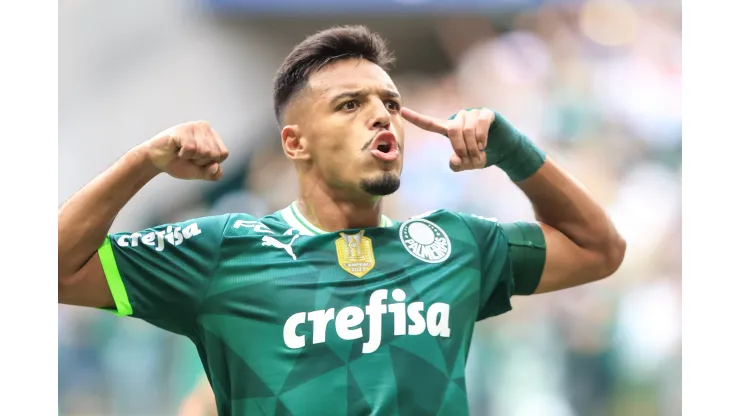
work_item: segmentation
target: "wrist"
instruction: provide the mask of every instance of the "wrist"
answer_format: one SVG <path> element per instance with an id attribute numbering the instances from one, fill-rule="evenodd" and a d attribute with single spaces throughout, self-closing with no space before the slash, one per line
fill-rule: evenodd
<path id="1" fill-rule="evenodd" d="M 486 167 L 494 165 L 500 168 L 509 176 L 512 181 L 517 182 L 527 179 L 537 171 L 543 165 L 547 155 L 529 139 L 512 125 L 499 113 L 495 112 L 495 118 L 489 129 L 487 144 L 484 150 L 486 157 Z"/>
<path id="2" fill-rule="evenodd" d="M 150 157 L 150 153 L 146 143 L 144 143 L 133 148 L 123 157 L 122 162 L 139 180 L 148 181 L 152 179 L 162 172 L 152 161 Z"/>

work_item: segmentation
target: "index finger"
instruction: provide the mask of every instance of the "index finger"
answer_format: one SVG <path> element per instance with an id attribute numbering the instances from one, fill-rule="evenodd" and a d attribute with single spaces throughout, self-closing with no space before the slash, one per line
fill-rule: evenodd
<path id="1" fill-rule="evenodd" d="M 401 110 L 402 117 L 411 123 L 422 129 L 443 135 L 447 135 L 447 125 L 446 121 L 439 120 L 416 112 L 404 106 Z"/>

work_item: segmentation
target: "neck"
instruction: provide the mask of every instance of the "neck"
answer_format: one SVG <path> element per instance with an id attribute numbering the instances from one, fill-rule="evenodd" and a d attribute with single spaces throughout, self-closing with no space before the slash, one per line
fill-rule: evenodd
<path id="1" fill-rule="evenodd" d="M 353 228 L 368 228 L 380 226 L 381 216 L 382 201 L 381 197 L 366 196 L 353 198 L 340 195 L 336 190 L 330 189 L 326 183 L 318 181 L 309 183 L 302 181 L 297 205 L 301 214 L 315 226 L 325 231 L 330 232 Z"/>

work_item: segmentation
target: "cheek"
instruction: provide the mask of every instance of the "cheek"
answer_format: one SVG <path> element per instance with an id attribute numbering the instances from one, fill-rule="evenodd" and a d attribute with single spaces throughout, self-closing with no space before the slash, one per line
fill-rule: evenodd
<path id="1" fill-rule="evenodd" d="M 323 155 L 325 156 L 338 150 L 341 146 L 341 142 L 339 139 L 341 136 L 337 130 L 331 124 L 324 122 L 320 128 L 315 128 L 311 133 L 310 141 L 312 146 L 312 154 L 319 157 Z"/>
<path id="2" fill-rule="evenodd" d="M 322 129 L 321 134 L 316 136 L 311 151 L 312 158 L 318 165 L 319 169 L 326 172 L 330 172 L 335 175 L 349 164 L 345 163 L 353 158 L 353 154 L 351 144 L 343 130 L 339 127 L 334 129 Z"/>
<path id="3" fill-rule="evenodd" d="M 396 136 L 397 140 L 402 143 L 403 142 L 405 133 L 403 120 L 402 120 L 400 116 L 397 116 L 392 122 L 392 126 L 393 132 Z"/>
<path id="4" fill-rule="evenodd" d="M 354 126 L 343 123 L 334 126 L 333 128 L 325 129 L 324 131 L 322 151 L 330 152 L 337 155 L 341 154 L 345 156 L 350 156 L 358 151 L 358 149 L 362 146 L 359 135 Z"/>
<path id="5" fill-rule="evenodd" d="M 338 132 L 332 132 L 333 135 L 329 137 L 325 136 L 321 147 L 318 151 L 322 153 L 325 158 L 331 159 L 335 159 L 341 157 L 347 153 L 347 144 L 343 136 L 336 134 Z"/>

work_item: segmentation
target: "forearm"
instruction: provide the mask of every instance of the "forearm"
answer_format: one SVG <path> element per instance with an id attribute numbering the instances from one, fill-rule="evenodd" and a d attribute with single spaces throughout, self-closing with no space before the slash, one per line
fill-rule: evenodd
<path id="1" fill-rule="evenodd" d="M 498 167 L 525 193 L 532 203 L 539 222 L 539 227 L 517 223 L 502 225 L 500 230 L 509 243 L 511 256 L 513 247 L 517 253 L 531 249 L 536 255 L 534 260 L 517 254 L 511 260 L 529 269 L 537 268 L 538 282 L 530 280 L 514 291 L 526 295 L 536 285 L 535 294 L 573 287 L 607 277 L 616 271 L 624 257 L 626 243 L 619 235 L 605 212 L 583 185 L 548 158 L 543 151 L 509 123 L 503 116 L 487 108 L 462 110 L 451 117 L 449 121 L 442 121 L 402 108 L 402 116 L 421 128 L 448 136 L 455 152 L 450 159 L 450 168 L 454 171 Z"/>
<path id="2" fill-rule="evenodd" d="M 585 186 L 549 158 L 530 178 L 515 183 L 525 194 L 532 204 L 537 220 L 560 232 L 577 246 L 603 258 L 604 267 L 610 269 L 617 268 L 623 257 L 625 244 L 604 209 L 595 199 Z"/>
<path id="3" fill-rule="evenodd" d="M 70 198 L 58 211 L 58 273 L 60 279 L 74 274 L 92 257 L 106 236 L 114 219 L 127 202 L 148 182 L 157 175 L 158 171 L 149 161 L 145 153 L 139 148 L 135 148 L 122 157 L 117 162 Z"/>
<path id="4" fill-rule="evenodd" d="M 547 247 L 545 266 L 541 282 L 537 289 L 539 293 L 571 287 L 606 277 L 614 273 L 621 263 L 624 256 L 626 244 L 618 233 L 605 211 L 584 186 L 549 158 L 527 138 L 514 128 L 502 116 L 498 115 L 489 130 L 488 144 L 486 148 L 487 164 L 494 164 L 503 170 L 525 194 L 531 202 L 542 229 Z"/>

